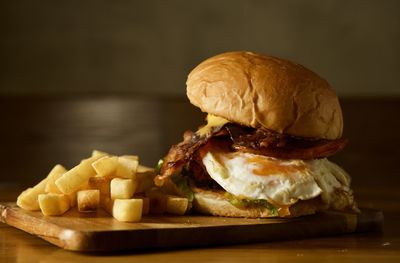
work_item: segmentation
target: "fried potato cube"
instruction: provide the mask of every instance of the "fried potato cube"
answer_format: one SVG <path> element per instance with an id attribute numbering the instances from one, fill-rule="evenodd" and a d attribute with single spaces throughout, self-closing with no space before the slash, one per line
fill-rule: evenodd
<path id="1" fill-rule="evenodd" d="M 92 153 L 91 157 L 97 157 L 101 158 L 100 157 L 108 156 L 111 155 L 107 153 L 102 151 L 97 150 L 93 150 Z"/>
<path id="2" fill-rule="evenodd" d="M 154 169 L 139 165 L 136 174 L 136 179 L 138 183 L 138 186 L 136 190 L 136 193 L 143 193 L 154 187 L 154 177 L 156 176 L 154 170 Z"/>
<path id="3" fill-rule="evenodd" d="M 110 186 L 111 178 L 102 176 L 95 176 L 89 178 L 88 187 L 88 189 L 97 189 L 99 190 L 101 195 L 106 195 L 110 196 Z"/>
<path id="4" fill-rule="evenodd" d="M 115 178 L 111 180 L 110 189 L 111 198 L 114 199 L 130 199 L 133 195 L 135 192 L 137 186 L 137 182 L 131 179 L 127 179 Z"/>
<path id="5" fill-rule="evenodd" d="M 72 193 L 67 195 L 68 198 L 70 202 L 70 207 L 75 207 L 77 204 L 77 193 L 75 192 Z"/>
<path id="6" fill-rule="evenodd" d="M 167 197 L 164 193 L 157 191 L 150 191 L 146 193 L 146 195 L 149 199 L 149 213 L 152 214 L 161 214 L 165 212 L 166 210 L 167 201 Z"/>
<path id="7" fill-rule="evenodd" d="M 142 216 L 143 200 L 141 199 L 115 199 L 114 202 L 112 213 L 113 217 L 119 221 L 126 222 L 138 222 L 140 221 Z"/>
<path id="8" fill-rule="evenodd" d="M 114 156 L 105 156 L 92 163 L 92 165 L 98 176 L 110 177 L 113 176 L 119 164 L 118 159 L 118 157 Z"/>
<path id="9" fill-rule="evenodd" d="M 127 155 L 123 156 L 118 157 L 118 164 L 117 168 L 115 172 L 115 176 L 120 178 L 124 178 L 135 179 L 136 171 L 139 164 L 139 161 L 137 156 Z"/>
<path id="10" fill-rule="evenodd" d="M 56 216 L 64 214 L 70 207 L 70 201 L 66 194 L 46 193 L 48 194 L 40 194 L 38 197 L 39 205 L 42 212 L 45 216 Z"/>
<path id="11" fill-rule="evenodd" d="M 75 192 L 73 192 L 69 194 L 67 194 L 68 199 L 69 197 L 70 202 L 70 206 L 73 207 L 77 205 L 77 192 L 80 191 L 84 190 L 88 190 L 88 186 L 86 184 L 82 186 Z"/>
<path id="12" fill-rule="evenodd" d="M 149 167 L 142 165 L 139 164 L 137 168 L 137 173 L 150 173 L 155 174 L 155 172 L 154 168 Z"/>
<path id="13" fill-rule="evenodd" d="M 45 193 L 46 183 L 47 185 L 48 178 L 43 179 L 43 180 L 33 187 L 27 189 L 20 194 L 17 199 L 17 205 L 23 209 L 28 210 L 34 211 L 36 210 L 40 210 L 40 207 L 38 201 L 38 196 Z"/>
<path id="14" fill-rule="evenodd" d="M 150 210 L 150 199 L 147 197 L 142 197 L 139 199 L 142 199 L 143 203 L 142 211 L 142 215 L 148 215 Z"/>
<path id="15" fill-rule="evenodd" d="M 115 201 L 108 196 L 104 195 L 100 195 L 100 207 L 102 208 L 111 215 L 112 215 L 113 206 Z"/>
<path id="16" fill-rule="evenodd" d="M 167 196 L 166 205 L 166 212 L 171 214 L 180 215 L 184 215 L 186 212 L 188 207 L 188 203 L 189 203 L 187 198 L 185 198 L 174 196 Z"/>
<path id="17" fill-rule="evenodd" d="M 96 175 L 96 173 L 92 166 L 92 163 L 102 157 L 93 157 L 86 159 L 82 160 L 81 163 L 65 173 L 59 178 L 55 182 L 60 191 L 65 194 L 70 194 L 79 190 L 83 186 L 88 183 L 89 178 Z"/>
<path id="18" fill-rule="evenodd" d="M 123 155 L 119 157 L 121 157 L 121 158 L 133 160 L 139 161 L 139 156 L 135 155 Z"/>
<path id="19" fill-rule="evenodd" d="M 77 192 L 77 201 L 78 211 L 83 212 L 89 212 L 96 211 L 99 206 L 100 202 L 100 191 L 98 190 L 82 190 Z"/>
<path id="20" fill-rule="evenodd" d="M 48 179 L 47 184 L 46 182 L 45 192 L 48 193 L 61 193 L 61 191 L 60 191 L 55 183 L 55 181 L 59 178 L 65 173 L 68 171 L 62 166 L 63 165 L 57 164 L 50 172 L 47 177 Z"/>
<path id="21" fill-rule="evenodd" d="M 44 191 L 42 192 L 38 192 L 36 191 L 32 188 L 28 188 L 25 190 L 18 196 L 16 204 L 21 208 L 25 210 L 32 210 L 30 211 L 40 210 L 40 209 L 37 198 L 39 194 L 45 193 Z"/>
<path id="22" fill-rule="evenodd" d="M 146 198 L 143 193 L 138 193 L 140 194 L 135 194 L 133 197 L 133 199 L 142 199 L 143 201 L 142 215 L 148 215 L 150 210 L 150 200 L 147 196 Z"/>

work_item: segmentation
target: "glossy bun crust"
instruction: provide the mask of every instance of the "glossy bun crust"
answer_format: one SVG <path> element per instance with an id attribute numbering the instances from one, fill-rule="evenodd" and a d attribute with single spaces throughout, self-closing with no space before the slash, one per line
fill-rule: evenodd
<path id="1" fill-rule="evenodd" d="M 189 74 L 187 82 L 187 95 L 191 103 L 198 107 L 204 112 L 216 115 L 249 127 L 270 129 L 280 133 L 301 137 L 333 140 L 341 137 L 343 128 L 342 113 L 338 99 L 335 93 L 326 81 L 313 72 L 302 66 L 286 60 L 249 52 L 228 52 L 209 58 L 200 64 Z"/>

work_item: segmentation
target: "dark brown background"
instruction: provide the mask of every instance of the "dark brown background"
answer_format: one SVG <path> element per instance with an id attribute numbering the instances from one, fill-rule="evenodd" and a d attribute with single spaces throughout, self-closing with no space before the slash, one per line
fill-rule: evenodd
<path id="1" fill-rule="evenodd" d="M 192 1 L 177 0 L 121 1 L 90 0 L 86 1 L 47 0 L 35 1 L 0 1 L 0 94 L 39 94 L 102 93 L 184 95 L 186 77 L 189 71 L 202 60 L 218 53 L 230 50 L 250 50 L 276 55 L 296 61 L 312 69 L 330 81 L 341 96 L 357 95 L 400 95 L 400 15 L 400 1 L 394 0 L 377 1 L 349 0 L 329 1 L 311 0 L 303 1 L 287 0 L 283 1 L 263 0 L 215 0 Z"/>

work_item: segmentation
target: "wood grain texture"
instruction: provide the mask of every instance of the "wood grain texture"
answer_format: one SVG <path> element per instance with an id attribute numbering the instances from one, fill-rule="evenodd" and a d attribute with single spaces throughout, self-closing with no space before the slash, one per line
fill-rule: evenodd
<path id="1" fill-rule="evenodd" d="M 193 247 L 260 242 L 314 237 L 358 232 L 377 231 L 382 230 L 383 215 L 380 211 L 366 210 L 359 214 L 340 213 L 335 212 L 292 219 L 260 219 L 230 218 L 194 215 L 182 216 L 152 216 L 144 217 L 140 223 L 131 223 L 119 222 L 111 217 L 104 211 L 100 209 L 96 213 L 86 214 L 80 213 L 73 209 L 60 217 L 45 217 L 39 212 L 25 211 L 11 203 L 0 205 L 2 221 L 10 225 L 40 237 L 55 245 L 68 250 L 81 251 L 106 251 L 159 248 Z"/>

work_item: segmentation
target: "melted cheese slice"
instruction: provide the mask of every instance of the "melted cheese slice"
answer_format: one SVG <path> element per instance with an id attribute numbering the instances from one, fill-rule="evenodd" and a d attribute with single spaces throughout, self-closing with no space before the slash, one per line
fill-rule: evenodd
<path id="1" fill-rule="evenodd" d="M 228 120 L 221 117 L 216 116 L 211 114 L 208 114 L 207 117 L 207 125 L 204 126 L 199 129 L 196 133 L 201 136 L 204 136 L 210 133 L 213 129 L 213 128 L 220 127 L 224 125 L 229 122 Z"/>

